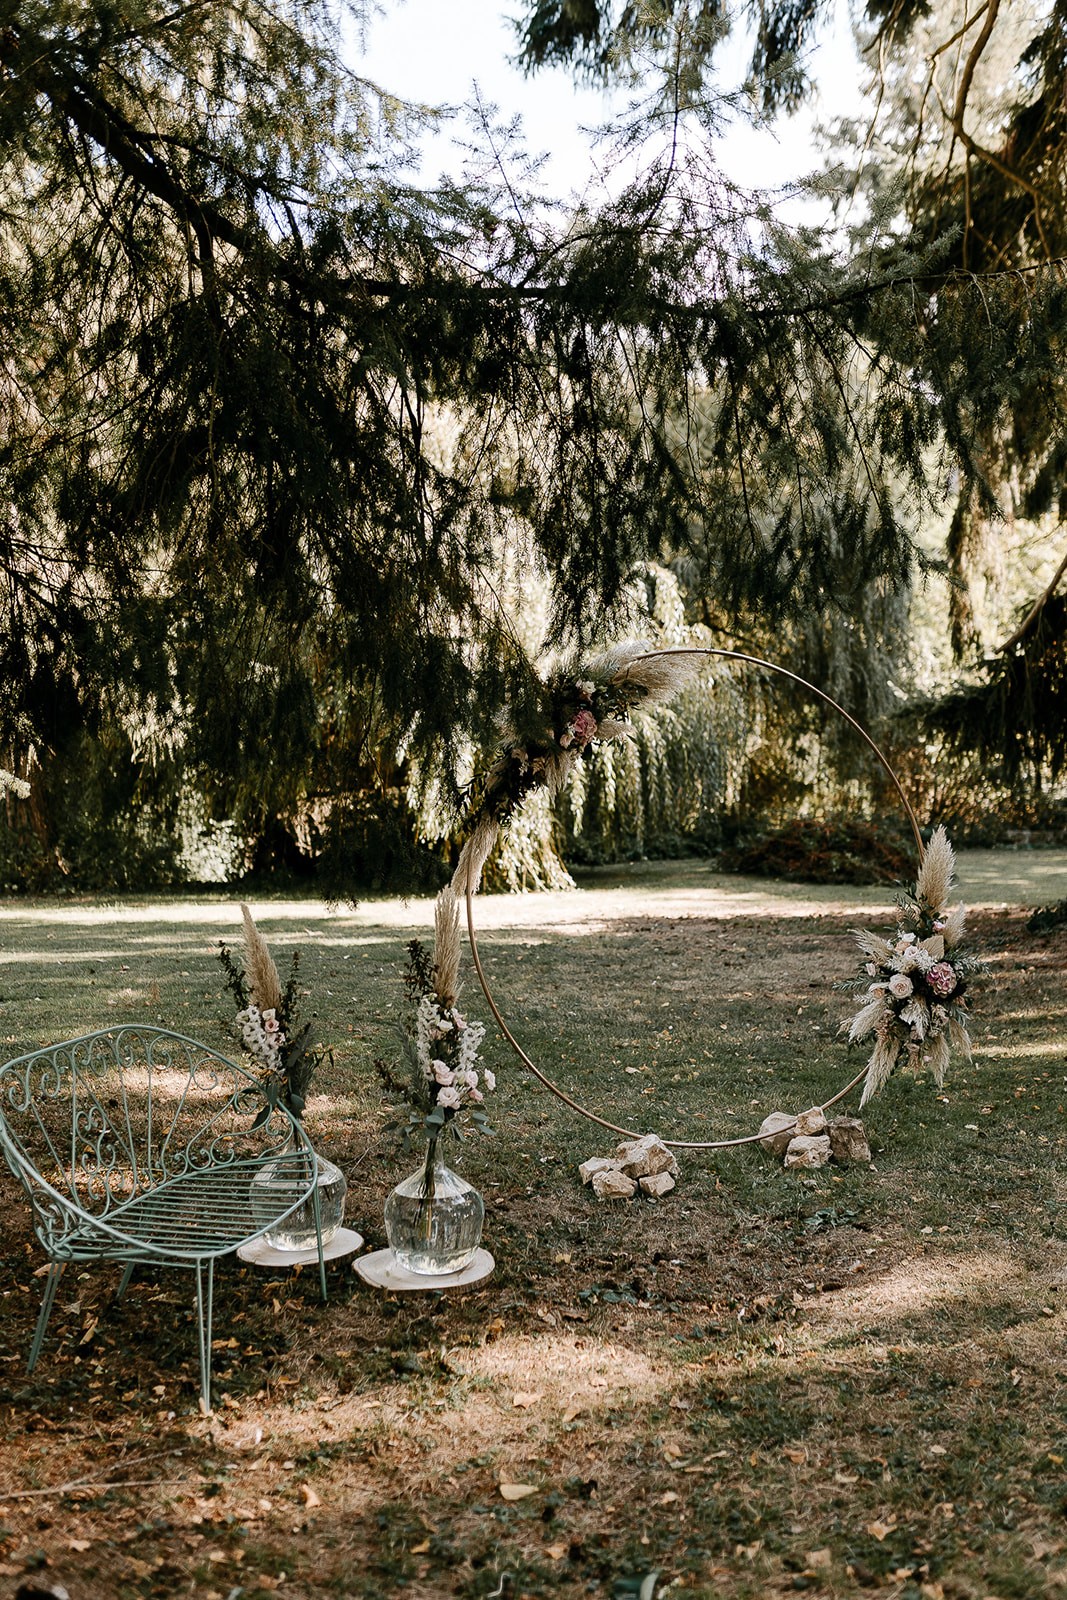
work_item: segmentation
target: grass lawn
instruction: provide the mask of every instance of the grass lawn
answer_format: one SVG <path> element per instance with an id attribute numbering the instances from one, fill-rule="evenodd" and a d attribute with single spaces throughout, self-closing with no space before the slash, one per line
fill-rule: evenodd
<path id="1" fill-rule="evenodd" d="M 0 1286 L 0 1595 L 40 1567 L 76 1600 L 451 1597 L 697 1596 L 1024 1597 L 1067 1594 L 1067 986 L 1067 928 L 1031 937 L 1023 909 L 1067 896 L 1067 855 L 975 852 L 961 857 L 961 881 L 987 974 L 975 991 L 974 1063 L 955 1062 L 945 1088 L 900 1077 L 863 1114 L 876 1158 L 871 1168 L 787 1174 L 755 1148 L 683 1156 L 678 1190 L 660 1201 L 596 1202 L 575 1176 L 579 1160 L 612 1151 L 615 1137 L 567 1112 L 489 1035 L 485 1060 L 498 1069 L 494 1139 L 468 1142 L 456 1164 L 484 1191 L 495 1276 L 467 1294 L 378 1298 L 343 1264 L 331 1269 L 331 1303 L 318 1302 L 315 1275 L 221 1265 L 215 1294 L 215 1414 L 200 1416 L 190 1276 L 137 1277 L 118 1309 L 111 1270 L 68 1271 L 36 1374 L 23 1374 L 42 1282 L 25 1199 L 4 1175 L 5 1244 Z M 613 1122 L 685 1140 L 751 1133 L 770 1109 L 800 1110 L 831 1096 L 863 1062 L 836 1037 L 850 1002 L 832 986 L 855 971 L 849 928 L 894 926 L 885 890 L 823 890 L 717 877 L 704 863 L 662 863 L 587 874 L 580 894 L 487 899 L 478 906 L 479 946 L 497 999 L 525 1048 L 559 1084 Z M 240 941 L 236 904 L 201 902 L 9 902 L 0 907 L 0 1026 L 5 1056 L 111 1022 L 156 1021 L 232 1050 L 215 941 Z M 349 1177 L 348 1221 L 378 1248 L 384 1195 L 413 1162 L 389 1147 L 372 1058 L 391 1053 L 405 940 L 431 928 L 431 902 L 383 900 L 332 913 L 317 903 L 258 902 L 257 919 L 286 973 L 288 949 L 299 946 L 309 1008 L 335 1052 L 309 1103 L 308 1130 Z M 487 1015 L 472 976 L 466 1008 Z"/>

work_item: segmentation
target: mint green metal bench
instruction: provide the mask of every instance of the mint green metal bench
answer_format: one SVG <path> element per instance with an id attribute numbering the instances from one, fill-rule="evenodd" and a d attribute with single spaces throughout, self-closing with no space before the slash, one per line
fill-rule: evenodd
<path id="1" fill-rule="evenodd" d="M 26 1054 L 0 1067 L 0 1151 L 31 1199 L 34 1230 L 50 1264 L 27 1368 L 32 1373 L 40 1353 L 61 1275 L 67 1263 L 114 1262 L 124 1267 L 115 1300 L 123 1295 L 136 1266 L 182 1266 L 195 1271 L 201 1394 L 205 1410 L 211 1405 L 211 1344 L 214 1263 L 311 1203 L 319 1242 L 320 1287 L 326 1298 L 315 1154 L 302 1127 L 254 1074 L 191 1038 L 157 1027 L 132 1025 L 103 1030 Z"/>

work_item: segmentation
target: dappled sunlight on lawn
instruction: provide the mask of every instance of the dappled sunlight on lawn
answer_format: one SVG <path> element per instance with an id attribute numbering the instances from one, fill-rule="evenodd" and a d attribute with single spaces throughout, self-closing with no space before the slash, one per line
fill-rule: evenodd
<path id="1" fill-rule="evenodd" d="M 1067 1061 L 1067 1040 L 1062 1034 L 1058 1037 L 1044 1041 L 1029 1040 L 1008 1045 L 995 1045 L 983 1042 L 974 1052 L 976 1058 L 991 1058 L 1024 1059 L 1032 1057 L 1056 1057 Z"/>
<path id="2" fill-rule="evenodd" d="M 603 1434 L 603 1416 L 618 1407 L 640 1407 L 668 1397 L 679 1376 L 666 1360 L 595 1334 L 507 1332 L 497 1317 L 488 1324 L 486 1343 L 426 1353 L 427 1381 L 380 1381 L 363 1393 L 332 1397 L 297 1410 L 284 1398 L 231 1407 L 224 1402 L 214 1417 L 191 1422 L 190 1430 L 236 1453 L 295 1452 L 309 1439 L 345 1439 L 393 1471 L 413 1475 L 413 1488 L 428 1475 L 463 1469 L 468 1494 L 495 1491 L 496 1484 L 520 1472 L 544 1475 L 546 1450 L 580 1459 Z M 357 1377 L 364 1365 L 366 1352 L 355 1346 L 339 1352 Z"/>
<path id="3" fill-rule="evenodd" d="M 993 1307 L 1010 1307 L 1041 1320 L 1045 1338 L 1054 1330 L 1062 1337 L 1067 1307 L 1048 1306 L 1049 1290 L 1055 1297 L 1067 1258 L 1067 1248 L 1052 1240 L 1040 1270 L 1028 1271 L 1020 1266 L 1019 1257 L 1009 1249 L 954 1253 L 948 1246 L 934 1246 L 832 1294 L 802 1299 L 802 1308 L 815 1325 L 835 1339 L 846 1333 L 862 1333 L 867 1338 L 904 1333 L 908 1328 L 919 1345 L 936 1336 L 939 1347 L 943 1345 L 943 1326 L 947 1321 L 957 1327 L 961 1337 L 973 1338 L 974 1322 Z"/>

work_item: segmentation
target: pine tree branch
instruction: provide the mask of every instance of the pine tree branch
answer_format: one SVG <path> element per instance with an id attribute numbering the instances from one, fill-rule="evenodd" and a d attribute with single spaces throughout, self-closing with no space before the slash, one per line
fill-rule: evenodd
<path id="1" fill-rule="evenodd" d="M 968 153 L 989 165 L 1003 177 L 1029 194 L 1033 201 L 1034 221 L 1046 257 L 1051 257 L 1051 248 L 1045 231 L 1042 214 L 1044 196 L 1039 188 L 1011 167 L 993 152 L 978 143 L 964 126 L 968 99 L 977 67 L 996 25 L 1001 0 L 987 0 L 984 24 L 966 60 L 952 110 L 948 111 L 942 101 L 942 109 L 961 144 Z M 970 232 L 969 172 L 964 175 L 967 188 L 967 231 Z"/>
<path id="2" fill-rule="evenodd" d="M 1035 602 L 1030 611 L 1022 623 L 1009 638 L 994 653 L 1005 654 L 1012 650 L 1026 638 L 1048 603 L 1054 595 L 1067 572 L 1067 556 L 1065 556 L 1048 586 Z"/>

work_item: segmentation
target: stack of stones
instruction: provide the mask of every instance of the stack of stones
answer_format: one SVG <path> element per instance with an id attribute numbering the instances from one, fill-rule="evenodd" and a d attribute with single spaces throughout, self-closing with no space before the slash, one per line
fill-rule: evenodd
<path id="1" fill-rule="evenodd" d="M 619 1144 L 614 1158 L 592 1157 L 577 1168 L 583 1184 L 589 1184 L 598 1199 L 629 1199 L 639 1192 L 655 1200 L 675 1188 L 678 1171 L 678 1162 L 672 1151 L 653 1133 Z"/>
<path id="2" fill-rule="evenodd" d="M 760 1144 L 764 1150 L 781 1158 L 786 1168 L 810 1169 L 819 1168 L 832 1161 L 842 1165 L 870 1162 L 871 1152 L 862 1122 L 857 1118 L 840 1117 L 828 1120 L 819 1106 L 795 1116 L 779 1111 L 770 1113 L 760 1128 Z"/>

